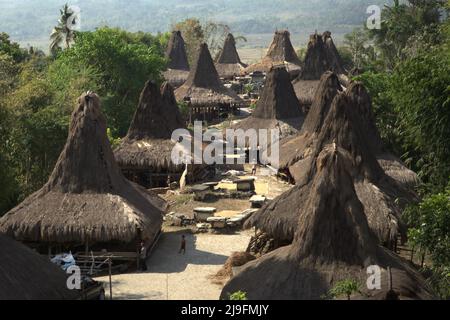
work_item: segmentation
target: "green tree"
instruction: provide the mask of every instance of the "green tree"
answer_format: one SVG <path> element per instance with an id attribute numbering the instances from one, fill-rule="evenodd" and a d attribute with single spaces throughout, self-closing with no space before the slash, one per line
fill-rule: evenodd
<path id="1" fill-rule="evenodd" d="M 162 55 L 163 49 L 161 43 L 158 38 L 147 34 L 139 33 L 135 34 L 114 28 L 102 27 L 95 31 L 78 33 L 76 43 L 69 49 L 61 53 L 57 59 L 57 63 L 70 67 L 78 73 L 84 69 L 88 68 L 98 75 L 97 90 L 102 97 L 103 109 L 107 117 L 108 124 L 114 137 L 120 137 L 126 134 L 140 94 L 145 82 L 149 79 L 160 81 L 161 77 L 160 73 L 165 68 L 166 62 Z"/>
<path id="2" fill-rule="evenodd" d="M 22 62 L 28 58 L 29 56 L 27 50 L 20 48 L 19 44 L 16 43 L 11 41 L 9 35 L 6 33 L 1 32 L 3 33 L 0 33 L 0 54 L 5 54 L 12 58 L 14 62 L 14 63 L 18 63 Z"/>
<path id="3" fill-rule="evenodd" d="M 344 44 L 349 51 L 350 52 L 354 67 L 359 68 L 367 69 L 371 69 L 370 66 L 372 65 L 376 58 L 374 47 L 368 44 L 369 37 L 365 29 L 357 28 L 350 33 L 345 35 Z"/>
<path id="4" fill-rule="evenodd" d="M 229 299 L 232 300 L 248 300 L 246 292 L 241 291 L 237 291 L 229 295 Z"/>
<path id="5" fill-rule="evenodd" d="M 231 31 L 228 25 L 211 21 L 207 21 L 203 23 L 198 18 L 189 18 L 180 22 L 179 22 L 172 26 L 172 30 L 180 30 L 185 41 L 188 60 L 191 66 L 195 62 L 196 54 L 200 44 L 206 41 L 212 57 L 214 58 L 220 51 L 227 35 Z M 246 37 L 240 36 L 236 36 L 234 41 L 247 41 Z"/>
<path id="6" fill-rule="evenodd" d="M 64 43 L 65 48 L 69 48 L 75 37 L 75 31 L 73 25 L 75 22 L 73 15 L 74 13 L 68 5 L 67 2 L 60 10 L 60 17 L 57 24 L 54 28 L 50 36 L 51 43 L 50 44 L 50 50 L 52 53 L 56 53 L 58 49 L 61 49 L 61 47 Z"/>
<path id="7" fill-rule="evenodd" d="M 336 282 L 333 287 L 329 292 L 329 296 L 333 298 L 337 298 L 344 295 L 346 296 L 348 300 L 351 300 L 351 294 L 360 292 L 360 285 L 356 280 L 350 279 L 347 279 Z"/>
<path id="8" fill-rule="evenodd" d="M 394 0 L 394 3 L 390 6 L 386 5 L 382 12 L 382 18 L 381 29 L 377 29 L 369 30 L 369 36 L 374 42 L 379 51 L 381 61 L 384 61 L 386 67 L 391 70 L 395 67 L 396 63 L 405 57 L 405 50 L 410 40 L 410 38 L 427 27 L 437 25 L 440 17 L 439 12 L 443 7 L 445 2 L 444 0 L 410 0 L 406 3 L 402 3 L 398 0 Z"/>
<path id="9" fill-rule="evenodd" d="M 190 18 L 183 21 L 176 23 L 172 28 L 173 30 L 177 30 L 181 31 L 184 41 L 185 39 L 186 50 L 188 58 L 189 64 L 192 66 L 194 63 L 196 53 L 201 43 L 205 42 L 206 38 L 202 25 L 199 19 L 194 18 Z"/>
<path id="10" fill-rule="evenodd" d="M 408 234 L 408 241 L 412 247 L 416 249 L 423 254 L 429 253 L 433 263 L 431 270 L 433 274 L 429 279 L 432 285 L 441 298 L 448 299 L 450 296 L 450 182 L 448 187 L 442 192 L 426 196 L 421 203 L 408 207 L 404 215 L 405 219 L 410 227 Z"/>

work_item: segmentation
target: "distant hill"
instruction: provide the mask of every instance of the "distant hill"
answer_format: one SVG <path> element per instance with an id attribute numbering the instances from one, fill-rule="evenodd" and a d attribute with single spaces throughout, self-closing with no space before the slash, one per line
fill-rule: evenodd
<path id="1" fill-rule="evenodd" d="M 47 45 L 49 35 L 58 18 L 59 10 L 65 2 L 81 7 L 82 16 L 82 30 L 89 30 L 102 25 L 117 26 L 132 31 L 140 30 L 154 32 L 169 30 L 172 24 L 189 17 L 212 20 L 229 25 L 234 33 L 246 35 L 259 35 L 270 34 L 276 29 L 287 28 L 293 33 L 302 34 L 302 41 L 307 38 L 307 34 L 312 32 L 316 29 L 322 31 L 326 29 L 338 34 L 343 34 L 362 24 L 367 18 L 366 10 L 368 6 L 374 4 L 381 5 L 393 2 L 389 0 L 232 0 L 69 0 L 0 0 L 0 32 L 8 32 L 13 39 L 22 43 Z M 258 42 L 260 38 L 266 41 L 266 37 L 250 37 L 252 46 L 267 45 Z"/>

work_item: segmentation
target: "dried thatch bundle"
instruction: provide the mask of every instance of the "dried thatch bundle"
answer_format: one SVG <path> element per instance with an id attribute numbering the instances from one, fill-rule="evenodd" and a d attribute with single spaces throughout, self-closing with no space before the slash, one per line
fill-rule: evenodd
<path id="1" fill-rule="evenodd" d="M 308 107 L 312 105 L 315 92 L 319 84 L 321 76 L 328 71 L 332 71 L 339 75 L 345 73 L 340 56 L 331 38 L 331 32 L 324 32 L 323 36 L 316 33 L 310 36 L 304 63 L 299 77 L 293 81 L 294 89 L 298 98 L 304 107 Z"/>
<path id="2" fill-rule="evenodd" d="M 360 116 L 356 97 L 359 93 L 357 86 L 350 87 L 346 92 L 338 93 L 335 75 L 324 75 L 322 84 L 328 82 L 329 86 L 321 86 L 323 96 L 321 102 L 314 105 L 301 133 L 297 136 L 282 144 L 280 150 L 280 165 L 287 169 L 295 180 L 296 186 L 288 192 L 280 196 L 265 206 L 247 221 L 247 226 L 255 226 L 281 240 L 292 240 L 296 228 L 293 224 L 297 217 L 295 212 L 290 209 L 291 204 L 296 204 L 293 208 L 301 207 L 311 191 L 311 183 L 317 173 L 314 165 L 319 154 L 325 145 L 333 143 L 347 150 L 351 156 L 349 172 L 353 179 L 354 187 L 360 200 L 363 204 L 370 227 L 381 243 L 390 247 L 397 239 L 397 234 L 405 235 L 405 229 L 400 220 L 400 206 L 407 202 L 415 200 L 415 195 L 409 192 L 385 174 L 372 153 L 366 139 L 366 128 Z M 333 99 L 329 112 L 323 121 L 324 111 Z"/>
<path id="3" fill-rule="evenodd" d="M 218 73 L 221 78 L 232 79 L 236 76 L 242 75 L 243 70 L 248 66 L 241 62 L 238 52 L 237 52 L 235 39 L 231 33 L 229 33 L 226 38 L 223 47 L 216 60 L 215 66 Z"/>
<path id="4" fill-rule="evenodd" d="M 349 279 L 358 281 L 361 285 L 361 293 L 357 294 L 354 299 L 370 299 L 392 289 L 400 299 L 431 299 L 432 295 L 423 278 L 398 257 L 377 244 L 377 240 L 371 233 L 366 217 L 364 205 L 359 201 L 357 193 L 353 186 L 353 180 L 349 165 L 353 160 L 352 155 L 345 150 L 328 144 L 316 159 L 316 174 L 311 185 L 309 195 L 302 206 L 296 206 L 297 203 L 289 202 L 289 210 L 297 212 L 297 230 L 292 244 L 278 249 L 244 265 L 243 269 L 226 284 L 220 298 L 227 299 L 229 294 L 241 290 L 247 293 L 248 299 L 321 299 L 338 281 Z M 382 268 L 381 290 L 369 291 L 365 285 L 368 276 L 366 270 L 369 265 L 377 265 Z M 386 278 L 388 267 L 392 278 L 392 286 L 386 286 Z"/>
<path id="5" fill-rule="evenodd" d="M 76 299 L 80 298 L 77 291 L 69 290 L 66 285 L 67 278 L 63 271 L 44 257 L 34 252 L 25 246 L 9 238 L 4 235 L 0 234 L 0 300 L 55 300 Z"/>
<path id="6" fill-rule="evenodd" d="M 296 133 L 300 128 L 304 119 L 304 114 L 299 102 L 296 98 L 288 73 L 284 67 L 274 67 L 269 72 L 266 79 L 263 91 L 254 111 L 249 117 L 236 124 L 233 128 L 246 130 L 251 129 L 259 130 L 260 129 L 279 129 L 280 137 L 286 137 Z"/>
<path id="7" fill-rule="evenodd" d="M 196 63 L 190 72 L 187 81 L 175 91 L 175 94 L 177 101 L 183 101 L 189 97 L 192 106 L 209 106 L 219 104 L 238 104 L 243 101 L 233 91 L 226 88 L 221 84 L 217 71 L 215 67 L 206 43 L 200 45 Z"/>
<path id="8" fill-rule="evenodd" d="M 165 56 L 169 61 L 168 64 L 168 70 L 164 74 L 165 79 L 174 87 L 178 87 L 183 84 L 186 80 L 189 74 L 189 65 L 185 47 L 185 43 L 180 31 L 173 31 L 170 38 Z"/>
<path id="9" fill-rule="evenodd" d="M 106 133 L 106 121 L 100 110 L 100 99 L 96 94 L 87 92 L 79 98 L 77 107 L 73 112 L 66 144 L 48 181 L 44 187 L 30 196 L 0 219 L 0 231 L 24 241 L 81 244 L 85 243 L 117 241 L 130 242 L 138 238 L 153 239 L 161 229 L 162 215 L 166 205 L 162 199 L 149 193 L 125 179 L 115 161 Z"/>
<path id="10" fill-rule="evenodd" d="M 121 168 L 148 169 L 154 172 L 181 172 L 185 169 L 183 164 L 174 164 L 171 159 L 171 154 L 176 142 L 171 140 L 173 131 L 180 128 L 185 128 L 185 124 L 179 111 L 171 85 L 166 82 L 160 88 L 153 81 L 148 81 L 142 91 L 137 109 L 127 135 L 122 141 L 119 147 L 114 151 L 115 159 Z"/>
<path id="11" fill-rule="evenodd" d="M 259 63 L 251 65 L 245 69 L 245 73 L 249 73 L 257 71 L 266 73 L 274 66 L 284 64 L 290 75 L 294 77 L 298 75 L 300 71 L 300 67 L 301 63 L 294 49 L 290 40 L 290 35 L 289 31 L 285 30 L 281 30 L 275 32 L 274 38 L 271 44 L 265 57 Z"/>

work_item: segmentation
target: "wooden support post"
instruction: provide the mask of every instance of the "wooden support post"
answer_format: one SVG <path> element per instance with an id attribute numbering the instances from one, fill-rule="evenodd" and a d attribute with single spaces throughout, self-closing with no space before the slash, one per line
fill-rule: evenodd
<path id="1" fill-rule="evenodd" d="M 114 299 L 113 298 L 112 293 L 112 262 L 110 257 L 108 261 L 109 275 L 109 282 L 110 296 L 110 300 Z"/>

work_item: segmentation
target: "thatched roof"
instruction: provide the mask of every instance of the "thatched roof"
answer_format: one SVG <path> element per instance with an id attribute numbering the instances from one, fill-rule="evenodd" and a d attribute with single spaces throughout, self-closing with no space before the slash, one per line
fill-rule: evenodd
<path id="1" fill-rule="evenodd" d="M 352 82 L 349 86 L 347 90 L 354 92 L 352 103 L 359 108 L 358 112 L 362 119 L 363 123 L 362 125 L 365 129 L 368 144 L 372 153 L 373 153 L 386 174 L 397 181 L 406 188 L 413 189 L 418 184 L 419 180 L 418 175 L 407 167 L 401 160 L 384 147 L 381 137 L 375 124 L 375 120 L 372 109 L 372 105 L 370 96 L 364 86 L 359 82 Z"/>
<path id="2" fill-rule="evenodd" d="M 281 299 L 297 300 L 306 299 L 322 299 L 338 281 L 349 279 L 359 281 L 362 294 L 357 294 L 353 299 L 370 299 L 392 289 L 400 299 L 433 299 L 432 293 L 421 276 L 397 256 L 377 244 L 377 239 L 371 233 L 366 217 L 364 205 L 360 201 L 354 188 L 352 175 L 348 166 L 353 160 L 352 154 L 334 145 L 327 145 L 319 155 L 315 164 L 317 173 L 314 177 L 309 195 L 301 206 L 291 203 L 290 210 L 297 211 L 296 232 L 293 244 L 278 249 L 244 265 L 243 269 L 226 284 L 222 291 L 221 298 L 226 299 L 228 294 L 240 290 L 245 292 L 250 300 Z M 381 290 L 369 291 L 366 286 L 367 276 L 367 267 L 375 264 L 382 268 Z M 386 276 L 389 267 L 392 278 L 392 286 L 387 285 Z"/>
<path id="3" fill-rule="evenodd" d="M 330 31 L 325 31 L 322 35 L 326 50 L 327 60 L 331 70 L 337 74 L 345 74 L 346 72 L 345 68 L 343 66 L 344 64 L 336 47 L 332 39 Z"/>
<path id="4" fill-rule="evenodd" d="M 168 70 L 164 74 L 165 79 L 169 81 L 169 83 L 175 87 L 178 87 L 183 84 L 186 80 L 188 76 L 189 72 L 189 65 L 185 47 L 185 43 L 180 31 L 173 31 L 170 38 L 165 56 L 168 60 Z"/>
<path id="5" fill-rule="evenodd" d="M 338 75 L 346 72 L 342 66 L 342 62 L 338 52 L 331 38 L 331 33 L 325 32 L 322 36 L 316 33 L 310 36 L 304 63 L 300 75 L 293 82 L 295 92 L 302 105 L 309 106 L 313 103 L 313 98 L 321 77 L 326 71 L 332 71 Z"/>
<path id="6" fill-rule="evenodd" d="M 331 66 L 328 61 L 327 50 L 324 43 L 322 36 L 316 33 L 310 36 L 305 56 L 305 60 L 299 79 L 306 80 L 319 80 L 323 74 L 327 71 L 331 71 Z"/>
<path id="7" fill-rule="evenodd" d="M 171 69 L 182 70 L 189 71 L 189 65 L 185 47 L 185 43 L 180 31 L 173 31 L 169 40 L 169 41 L 166 53 L 166 57 L 169 61 L 168 64 L 168 68 Z"/>
<path id="8" fill-rule="evenodd" d="M 184 84 L 175 91 L 175 94 L 177 101 L 183 101 L 187 98 L 190 98 L 191 104 L 194 106 L 200 106 L 218 104 L 238 104 L 243 101 L 231 90 L 224 87 L 221 83 L 206 43 L 200 45 L 195 65 L 191 70 L 188 78 Z"/>
<path id="9" fill-rule="evenodd" d="M 277 239 L 292 240 L 296 228 L 292 223 L 296 218 L 292 208 L 296 208 L 295 204 L 301 206 L 304 199 L 309 196 L 310 184 L 313 180 L 316 173 L 314 164 L 319 154 L 325 145 L 332 143 L 347 150 L 351 156 L 352 160 L 348 165 L 353 167 L 350 171 L 360 201 L 363 203 L 369 224 L 373 232 L 383 244 L 390 245 L 396 240 L 397 234 L 405 235 L 405 229 L 400 220 L 400 208 L 406 202 L 415 200 L 415 195 L 409 192 L 385 174 L 371 151 L 366 139 L 366 128 L 363 124 L 357 104 L 358 87 L 354 86 L 345 92 L 337 93 L 333 100 L 329 111 L 322 123 L 324 113 L 316 111 L 316 107 L 320 104 L 315 104 L 311 110 L 311 117 L 305 121 L 304 129 L 295 137 L 280 145 L 280 163 L 281 169 L 286 168 L 295 180 L 296 186 L 290 191 L 282 195 L 264 207 L 248 220 L 247 226 L 255 226 L 272 235 Z M 328 81 L 331 85 L 327 90 L 329 97 L 323 99 L 321 111 L 328 106 L 333 95 L 333 76 L 327 76 Z"/>
<path id="10" fill-rule="evenodd" d="M 41 242 L 74 243 L 119 241 L 128 242 L 139 237 L 153 239 L 160 229 L 162 221 L 162 215 L 166 205 L 163 200 L 125 179 L 115 161 L 106 133 L 106 120 L 101 112 L 100 99 L 96 94 L 87 92 L 78 99 L 78 105 L 72 115 L 67 142 L 47 183 L 38 191 L 30 196 L 0 219 L 0 230 L 20 240 Z"/>
<path id="11" fill-rule="evenodd" d="M 57 300 L 76 299 L 80 298 L 78 292 L 73 290 L 69 290 L 66 285 L 67 277 L 59 267 L 52 263 L 45 257 L 38 254 L 27 247 L 15 241 L 4 235 L 0 234 L 0 300 Z"/>
<path id="12" fill-rule="evenodd" d="M 284 67 L 274 67 L 269 72 L 266 78 L 264 88 L 258 101 L 255 109 L 251 115 L 234 126 L 232 128 L 245 130 L 252 129 L 270 129 L 279 128 L 280 132 L 280 137 L 285 137 L 296 133 L 300 128 L 303 122 L 304 114 L 299 102 L 292 87 L 288 73 Z"/>
<path id="13" fill-rule="evenodd" d="M 245 73 L 249 73 L 257 71 L 264 72 L 268 72 L 272 67 L 277 65 L 284 64 L 291 76 L 295 76 L 299 74 L 301 62 L 298 57 L 294 49 L 290 40 L 290 35 L 289 31 L 285 30 L 279 30 L 281 31 L 276 31 L 272 42 L 268 50 L 266 55 L 261 62 L 251 65 L 245 69 Z"/>
<path id="14" fill-rule="evenodd" d="M 367 143 L 370 147 L 370 150 L 376 158 L 386 174 L 394 179 L 405 187 L 411 189 L 416 186 L 419 180 L 417 174 L 406 167 L 399 158 L 394 155 L 384 148 L 380 135 L 376 127 L 372 109 L 371 99 L 367 91 L 361 83 L 357 82 L 353 82 L 349 84 L 347 91 L 355 92 L 352 96 L 352 102 L 358 110 L 364 131 Z M 314 102 L 306 118 L 300 134 L 294 137 L 289 141 L 284 141 L 280 151 L 280 164 L 281 168 L 287 168 L 294 165 L 299 158 L 297 151 L 302 149 L 303 143 L 310 139 L 311 134 L 317 132 L 317 128 L 321 128 L 323 119 L 327 114 L 332 101 L 337 92 L 337 85 L 341 91 L 338 78 L 330 72 L 326 72 L 322 77 L 322 80 L 318 87 L 313 100 Z M 298 81 L 293 84 L 294 88 L 299 84 L 305 83 L 309 81 Z M 327 82 L 336 84 L 327 90 Z"/>
<path id="15" fill-rule="evenodd" d="M 248 66 L 241 62 L 239 55 L 236 48 L 236 44 L 233 34 L 229 33 L 226 38 L 223 47 L 218 56 L 215 63 L 216 70 L 221 78 L 232 79 L 233 77 L 241 75 L 244 69 Z"/>
<path id="16" fill-rule="evenodd" d="M 141 93 L 139 103 L 127 135 L 122 141 L 119 147 L 114 152 L 115 159 L 121 168 L 138 168 L 147 169 L 151 168 L 152 171 L 184 171 L 184 165 L 172 163 L 171 154 L 176 142 L 171 140 L 172 132 L 177 129 L 185 128 L 185 124 L 179 111 L 172 87 L 166 82 L 160 87 L 152 81 L 147 81 L 143 90 Z"/>

